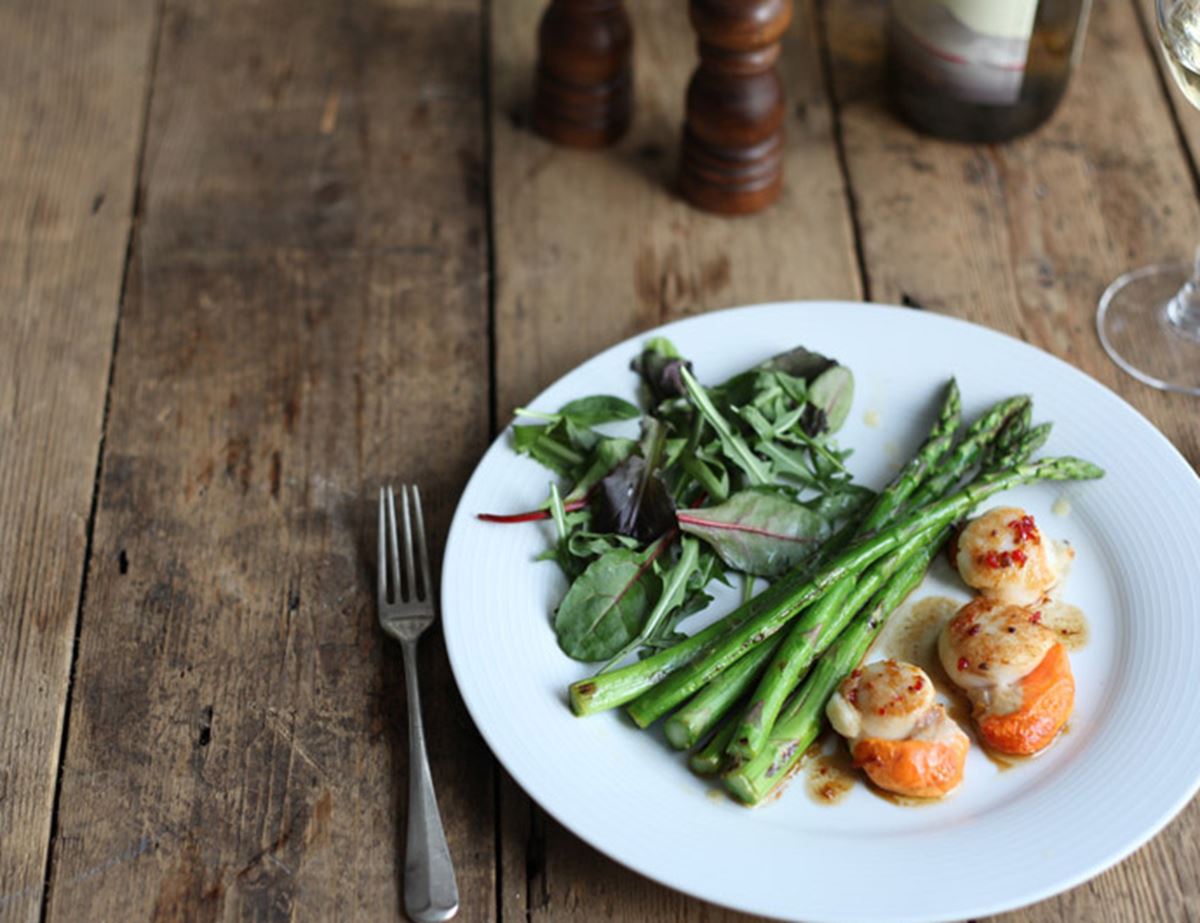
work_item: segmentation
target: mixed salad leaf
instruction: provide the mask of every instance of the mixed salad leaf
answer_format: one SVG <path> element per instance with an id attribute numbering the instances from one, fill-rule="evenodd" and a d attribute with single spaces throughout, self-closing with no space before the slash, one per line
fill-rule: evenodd
<path id="1" fill-rule="evenodd" d="M 677 624 L 712 601 L 707 589 L 714 580 L 729 584 L 736 573 L 750 586 L 756 578 L 775 579 L 808 558 L 873 498 L 873 492 L 853 483 L 844 463 L 848 454 L 832 438 L 846 419 L 853 397 L 854 375 L 837 361 L 800 347 L 781 354 L 714 386 L 701 385 L 690 362 L 667 339 L 650 339 L 631 365 L 641 384 L 642 407 L 608 394 L 573 400 L 553 413 L 518 409 L 513 446 L 566 481 L 565 493 L 554 483 L 544 509 L 511 515 L 481 515 L 498 523 L 552 519 L 558 539 L 541 557 L 556 562 L 571 583 L 552 620 L 560 648 L 577 661 L 614 663 L 637 651 L 644 655 L 678 641 Z M 639 419 L 639 437 L 633 440 L 597 428 Z"/>

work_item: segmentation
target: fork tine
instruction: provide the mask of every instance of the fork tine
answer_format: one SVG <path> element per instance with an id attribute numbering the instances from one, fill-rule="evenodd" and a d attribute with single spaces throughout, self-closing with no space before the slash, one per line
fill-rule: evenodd
<path id="1" fill-rule="evenodd" d="M 399 603 L 403 598 L 403 587 L 401 582 L 399 558 L 399 544 L 397 534 L 395 503 L 394 492 L 390 484 L 387 488 L 387 509 L 389 544 L 389 564 L 392 580 L 392 600 Z"/>
<path id="2" fill-rule="evenodd" d="M 387 549 L 386 526 L 386 515 L 385 511 L 386 499 L 385 489 L 381 486 L 379 491 L 377 540 L 377 604 L 382 607 L 388 603 L 387 586 Z"/>
<path id="3" fill-rule="evenodd" d="M 404 540 L 403 545 L 407 599 L 411 601 L 418 598 L 416 572 L 414 560 L 412 525 L 410 513 L 409 492 L 409 485 L 402 485 L 401 497 L 402 519 Z"/>
<path id="4" fill-rule="evenodd" d="M 421 569 L 420 570 L 423 599 L 428 600 L 433 600 L 432 581 L 426 539 L 426 534 L 421 501 L 418 487 L 414 483 L 411 487 L 413 498 L 413 504 L 415 516 L 415 530 Z"/>

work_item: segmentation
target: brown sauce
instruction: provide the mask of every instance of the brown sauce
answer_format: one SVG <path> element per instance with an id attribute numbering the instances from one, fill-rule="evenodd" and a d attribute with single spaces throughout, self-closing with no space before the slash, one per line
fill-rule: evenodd
<path id="1" fill-rule="evenodd" d="M 977 740 L 974 740 L 977 748 L 997 769 L 1003 772 L 1010 770 L 1016 767 L 1028 758 L 1007 754 L 1003 754 L 991 749 Z"/>
<path id="2" fill-rule="evenodd" d="M 922 798 L 897 794 L 878 787 L 867 779 L 866 788 L 875 796 L 894 805 L 907 808 L 924 807 L 939 803 L 944 798 Z"/>
<path id="3" fill-rule="evenodd" d="M 859 772 L 855 769 L 844 742 L 839 736 L 833 735 L 829 745 L 816 745 L 807 752 L 804 758 L 806 789 L 811 799 L 821 805 L 831 805 L 843 800 L 854 787 L 860 778 Z"/>
<path id="4" fill-rule="evenodd" d="M 1060 730 L 1058 734 L 1050 744 L 1033 754 L 1024 755 L 1000 753 L 991 749 L 978 740 L 975 741 L 981 753 L 994 765 L 1003 772 L 1030 762 L 1038 758 L 1052 749 L 1057 741 L 1070 733 L 1071 729 L 1069 720 Z"/>
<path id="5" fill-rule="evenodd" d="M 792 765 L 783 778 L 764 799 L 762 804 L 773 802 L 782 796 L 796 777 L 807 772 L 808 765 L 820 756 L 825 745 L 822 737 L 809 747 L 800 758 Z"/>
<path id="6" fill-rule="evenodd" d="M 899 611 L 889 621 L 872 647 L 867 659 L 890 658 L 912 663 L 926 672 L 946 705 L 947 714 L 961 726 L 968 727 L 970 718 L 970 706 L 965 694 L 951 682 L 941 664 L 937 651 L 938 639 L 944 626 L 953 618 L 964 603 L 947 597 L 933 596 L 918 600 L 908 607 Z"/>
<path id="7" fill-rule="evenodd" d="M 1090 637 L 1090 629 L 1084 612 L 1078 607 L 1061 601 L 1056 600 L 1045 604 L 1041 607 L 1041 624 L 1055 632 L 1059 640 L 1069 652 L 1078 651 L 1085 647 Z"/>

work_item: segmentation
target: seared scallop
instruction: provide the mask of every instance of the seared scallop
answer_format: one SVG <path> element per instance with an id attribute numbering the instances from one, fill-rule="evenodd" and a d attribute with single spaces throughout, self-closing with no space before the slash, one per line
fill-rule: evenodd
<path id="1" fill-rule="evenodd" d="M 1041 751 L 1053 741 L 1068 720 L 1074 703 L 1074 681 L 1065 649 L 1051 630 L 1040 624 L 1040 611 L 982 596 L 965 605 L 940 633 L 938 648 L 940 660 L 950 679 L 964 690 L 973 706 L 973 718 L 985 743 L 995 751 L 1026 756 Z"/>
<path id="2" fill-rule="evenodd" d="M 932 681 L 919 667 L 903 662 L 885 659 L 854 671 L 831 697 L 826 713 L 836 731 L 846 738 L 856 767 L 861 767 L 878 787 L 901 795 L 934 798 L 948 794 L 960 785 L 970 740 L 936 701 Z"/>
<path id="3" fill-rule="evenodd" d="M 1069 545 L 1044 538 L 1032 516 L 1016 506 L 991 509 L 969 522 L 959 534 L 956 543 L 955 564 L 963 580 L 986 595 L 1011 603 L 1026 604 L 1036 603 L 1062 580 L 1074 554 Z"/>

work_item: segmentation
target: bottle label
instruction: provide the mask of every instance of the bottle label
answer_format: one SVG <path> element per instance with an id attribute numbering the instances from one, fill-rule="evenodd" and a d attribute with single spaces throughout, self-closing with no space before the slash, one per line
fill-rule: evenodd
<path id="1" fill-rule="evenodd" d="M 905 68 L 920 75 L 947 96 L 966 102 L 994 105 L 1007 105 L 1017 101 L 1023 80 L 1039 0 L 891 0 L 892 48 Z"/>

